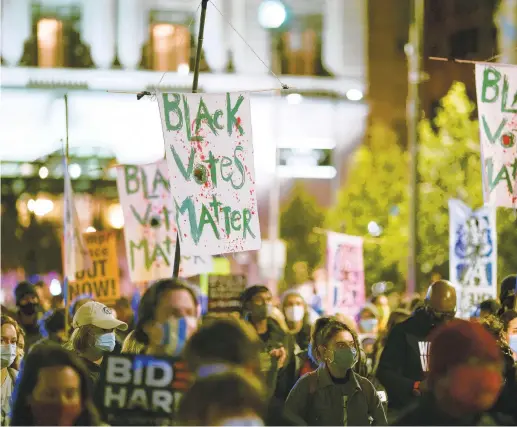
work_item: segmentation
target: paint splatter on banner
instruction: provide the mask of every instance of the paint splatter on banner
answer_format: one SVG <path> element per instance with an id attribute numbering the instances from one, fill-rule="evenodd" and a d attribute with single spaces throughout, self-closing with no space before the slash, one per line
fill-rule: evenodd
<path id="1" fill-rule="evenodd" d="M 182 253 L 186 255 L 217 254 L 255 250 L 260 249 L 261 239 L 255 189 L 254 161 L 249 97 L 247 93 L 197 94 L 159 93 L 158 97 L 165 142 L 166 155 L 170 173 L 171 191 L 176 222 L 178 226 Z"/>
<path id="2" fill-rule="evenodd" d="M 177 228 L 174 219 L 168 172 L 166 160 L 144 165 L 126 165 L 117 167 L 117 186 L 125 223 L 124 231 L 127 256 L 131 280 L 135 282 L 143 282 L 165 278 L 172 277 L 174 263 Z M 179 277 L 188 277 L 198 274 L 211 272 L 213 267 L 212 257 L 208 256 L 182 256 Z"/>
<path id="3" fill-rule="evenodd" d="M 496 65 L 476 64 L 476 83 L 481 145 L 483 185 L 485 199 L 485 203 L 495 206 L 508 207 L 517 207 L 517 145 L 516 141 L 517 129 L 517 67 L 508 65 Z"/>
<path id="4" fill-rule="evenodd" d="M 497 241 L 495 208 L 484 207 L 474 211 L 460 200 L 452 199 L 449 202 L 449 220 L 450 224 L 449 237 L 449 275 L 451 282 L 457 285 L 458 309 L 458 316 L 468 318 L 479 303 L 485 300 L 497 297 Z"/>
<path id="5" fill-rule="evenodd" d="M 329 281 L 329 292 L 328 293 L 330 313 L 335 313 L 339 312 L 349 316 L 353 316 L 357 315 L 360 309 L 365 303 L 365 285 L 363 251 L 363 240 L 361 237 L 329 232 L 327 235 L 327 266 Z"/>

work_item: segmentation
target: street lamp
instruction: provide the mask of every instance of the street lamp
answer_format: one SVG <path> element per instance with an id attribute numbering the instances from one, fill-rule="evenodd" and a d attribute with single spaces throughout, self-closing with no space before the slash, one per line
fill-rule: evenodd
<path id="1" fill-rule="evenodd" d="M 283 2 L 278 0 L 265 0 L 260 4 L 258 12 L 258 17 L 260 25 L 265 29 L 279 29 L 285 22 L 287 18 L 287 10 Z"/>

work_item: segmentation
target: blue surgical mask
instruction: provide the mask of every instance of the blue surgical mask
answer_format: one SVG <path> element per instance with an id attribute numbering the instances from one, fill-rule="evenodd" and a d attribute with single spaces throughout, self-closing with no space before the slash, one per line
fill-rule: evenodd
<path id="1" fill-rule="evenodd" d="M 517 353 L 517 334 L 511 334 L 509 337 L 509 345 L 513 352 Z"/>
<path id="2" fill-rule="evenodd" d="M 116 343 L 115 334 L 114 332 L 110 332 L 97 336 L 95 344 L 95 347 L 99 350 L 103 351 L 104 352 L 113 352 Z"/>
<path id="3" fill-rule="evenodd" d="M 16 358 L 17 354 L 17 345 L 15 344 L 2 344 L 0 347 L 0 351 L 1 369 L 6 368 L 11 366 Z"/>
<path id="4" fill-rule="evenodd" d="M 378 320 L 374 318 L 370 318 L 372 319 L 361 319 L 359 323 L 360 323 L 360 328 L 366 333 L 373 332 L 374 330 L 378 325 Z"/>

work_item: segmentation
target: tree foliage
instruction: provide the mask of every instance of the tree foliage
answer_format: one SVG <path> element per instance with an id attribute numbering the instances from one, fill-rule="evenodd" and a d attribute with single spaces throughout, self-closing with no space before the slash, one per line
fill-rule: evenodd
<path id="1" fill-rule="evenodd" d="M 365 269 L 367 287 L 378 281 L 385 280 L 393 281 L 398 289 L 405 287 L 404 278 L 407 268 L 408 214 L 408 169 L 407 156 L 398 143 L 396 134 L 389 128 L 380 124 L 374 124 L 370 129 L 367 142 L 358 148 L 352 159 L 347 182 L 340 191 L 337 204 L 328 212 L 326 220 L 329 229 L 351 235 L 364 236 L 364 247 Z M 369 235 L 368 226 L 370 222 L 376 222 L 382 229 L 382 233 L 377 239 Z"/>
<path id="2" fill-rule="evenodd" d="M 419 165 L 419 192 L 418 215 L 419 248 L 418 255 L 421 283 L 433 272 L 437 272 L 448 278 L 449 234 L 449 223 L 448 200 L 452 198 L 460 199 L 474 209 L 483 205 L 479 134 L 478 122 L 475 118 L 475 104 L 468 98 L 464 84 L 456 81 L 442 101 L 433 120 L 425 119 L 421 121 L 419 129 L 420 142 Z M 517 247 L 517 226 L 511 210 L 500 208 L 497 212 L 499 277 L 515 272 Z"/>
<path id="3" fill-rule="evenodd" d="M 297 183 L 294 187 L 290 198 L 281 213 L 280 224 L 280 238 L 286 242 L 287 254 L 285 272 L 285 280 L 289 286 L 304 280 L 300 275 L 300 270 L 306 270 L 309 272 L 319 265 L 322 260 L 322 256 L 321 235 L 315 232 L 314 228 L 323 226 L 324 218 L 324 214 L 322 208 L 318 206 L 317 202 L 314 197 L 309 194 L 302 184 Z M 306 263 L 306 268 L 301 268 L 302 264 L 296 263 Z"/>

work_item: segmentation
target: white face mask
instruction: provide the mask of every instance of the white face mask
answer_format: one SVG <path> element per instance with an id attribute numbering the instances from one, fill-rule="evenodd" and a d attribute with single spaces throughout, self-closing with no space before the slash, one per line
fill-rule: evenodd
<path id="1" fill-rule="evenodd" d="M 285 315 L 287 320 L 293 322 L 297 322 L 302 320 L 305 314 L 305 309 L 304 307 L 300 305 L 295 305 L 297 306 L 292 306 L 286 307 L 285 311 Z"/>
<path id="2" fill-rule="evenodd" d="M 17 345 L 15 344 L 1 344 L 0 349 L 1 369 L 6 368 L 12 365 L 17 355 Z"/>
<path id="3" fill-rule="evenodd" d="M 517 353 L 517 334 L 511 334 L 509 337 L 509 345 L 513 352 Z"/>

